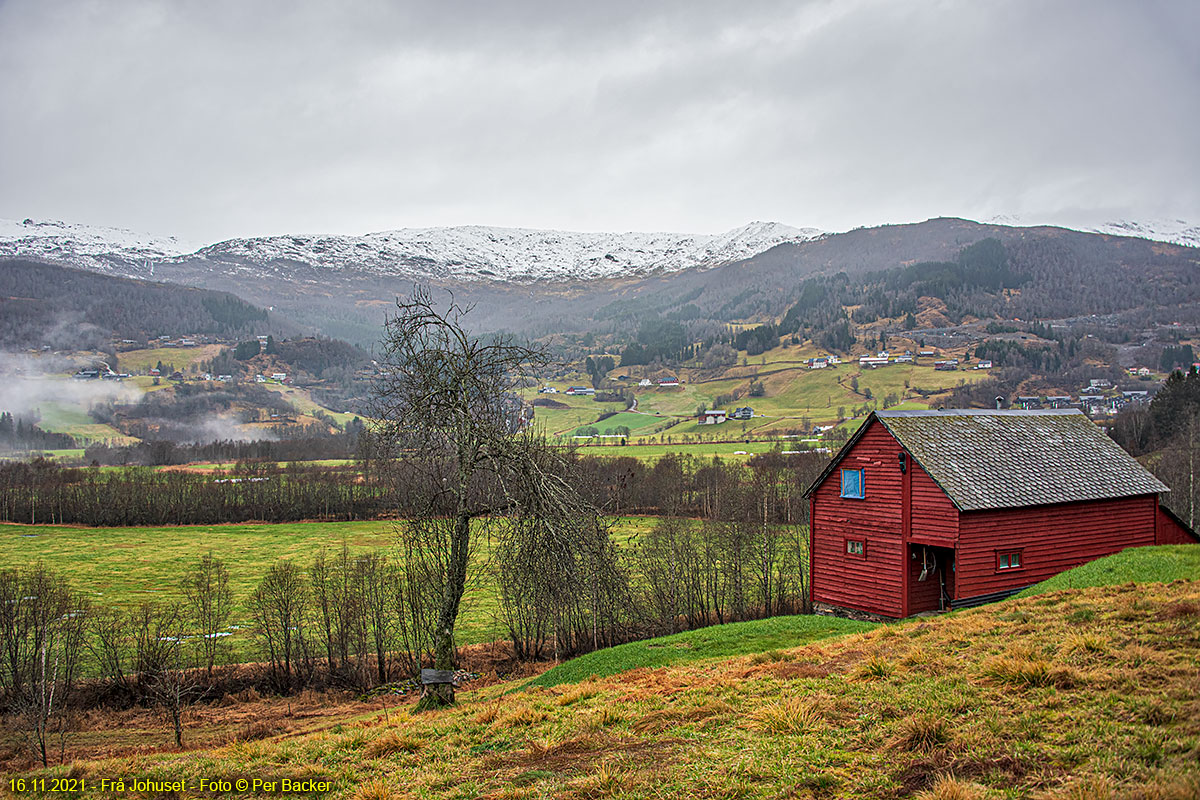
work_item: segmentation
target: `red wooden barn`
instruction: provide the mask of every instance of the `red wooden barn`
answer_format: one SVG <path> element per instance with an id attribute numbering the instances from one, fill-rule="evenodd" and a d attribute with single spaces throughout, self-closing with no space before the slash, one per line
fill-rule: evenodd
<path id="1" fill-rule="evenodd" d="M 897 618 L 940 608 L 965 607 L 996 600 L 1072 567 L 1128 547 L 1197 541 L 1195 533 L 1159 504 L 1159 495 L 1169 490 L 1078 410 L 972 410 L 873 412 L 807 492 L 811 505 L 811 593 L 813 601 Z"/>

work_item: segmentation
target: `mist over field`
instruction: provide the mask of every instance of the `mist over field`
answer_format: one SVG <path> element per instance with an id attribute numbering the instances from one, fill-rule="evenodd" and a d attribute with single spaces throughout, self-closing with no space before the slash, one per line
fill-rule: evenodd
<path id="1" fill-rule="evenodd" d="M 101 364 L 103 357 L 91 358 L 82 356 L 69 358 L 55 355 L 40 356 L 0 351 L 0 373 L 8 377 L 0 385 L 0 411 L 7 411 L 19 418 L 31 419 L 41 417 L 41 410 L 49 405 L 78 408 L 86 412 L 91 406 L 101 403 L 137 403 L 144 394 L 138 387 L 120 381 L 76 380 L 66 375 L 84 367 Z"/>

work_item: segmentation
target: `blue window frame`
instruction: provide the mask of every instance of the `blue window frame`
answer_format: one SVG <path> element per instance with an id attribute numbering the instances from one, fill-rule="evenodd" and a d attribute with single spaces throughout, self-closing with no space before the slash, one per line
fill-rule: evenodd
<path id="1" fill-rule="evenodd" d="M 865 491 L 863 469 L 841 469 L 841 497 L 846 498 L 856 498 L 860 499 L 865 497 Z"/>

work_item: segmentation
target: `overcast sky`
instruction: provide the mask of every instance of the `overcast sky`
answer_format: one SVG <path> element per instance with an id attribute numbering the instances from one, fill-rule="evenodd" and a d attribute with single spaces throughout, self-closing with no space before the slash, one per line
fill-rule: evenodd
<path id="1" fill-rule="evenodd" d="M 295 232 L 358 233 L 404 227 L 475 224 L 580 230 L 722 231 L 756 219 L 834 230 L 939 216 L 1019 215 L 1031 222 L 1171 218 L 1200 221 L 1200 3 L 1111 0 L 747 2 L 586 2 L 515 0 L 479 2 L 73 2 L 0 0 L 0 218 L 53 218 L 211 241 L 230 237 Z"/>

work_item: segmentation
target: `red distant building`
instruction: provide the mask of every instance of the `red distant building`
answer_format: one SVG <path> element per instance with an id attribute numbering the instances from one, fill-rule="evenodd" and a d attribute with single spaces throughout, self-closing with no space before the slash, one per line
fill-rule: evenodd
<path id="1" fill-rule="evenodd" d="M 813 601 L 898 618 L 939 608 L 966 607 L 1003 598 L 1065 570 L 1131 546 L 1198 542 L 1195 532 L 1159 504 L 1159 495 L 1168 489 L 1076 409 L 1035 411 L 989 410 L 887 411 L 873 413 L 807 492 L 811 506 L 811 594 Z"/>

